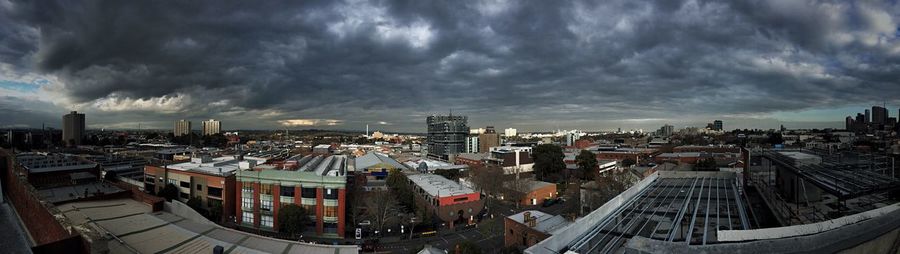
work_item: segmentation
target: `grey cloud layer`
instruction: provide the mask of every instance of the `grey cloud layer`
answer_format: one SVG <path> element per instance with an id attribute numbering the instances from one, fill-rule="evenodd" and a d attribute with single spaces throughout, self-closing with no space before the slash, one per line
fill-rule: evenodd
<path id="1" fill-rule="evenodd" d="M 487 124 L 555 127 L 557 121 L 575 121 L 579 128 L 613 128 L 620 119 L 701 119 L 721 116 L 764 115 L 772 112 L 822 108 L 894 100 L 900 93 L 900 44 L 897 40 L 897 5 L 888 2 L 730 1 L 487 1 L 481 2 L 463 1 L 275 1 L 251 2 L 156 1 L 136 2 L 110 1 L 73 2 L 69 1 L 3 2 L 0 33 L 0 61 L 28 71 L 57 76 L 62 82 L 54 89 L 73 102 L 95 105 L 91 110 L 124 112 L 144 108 L 151 121 L 165 122 L 182 116 L 232 118 L 242 127 L 273 128 L 283 119 L 337 119 L 354 128 L 368 122 L 385 121 L 402 130 L 421 130 L 422 115 L 454 109 Z M 259 122 L 253 117 L 276 111 Z"/>

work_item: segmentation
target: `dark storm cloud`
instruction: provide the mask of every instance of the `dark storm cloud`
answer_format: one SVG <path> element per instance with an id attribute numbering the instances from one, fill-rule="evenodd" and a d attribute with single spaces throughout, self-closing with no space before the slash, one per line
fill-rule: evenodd
<path id="1" fill-rule="evenodd" d="M 104 114 L 144 113 L 145 121 L 167 122 L 182 117 L 218 117 L 244 128 L 271 128 L 288 119 L 339 120 L 350 129 L 384 120 L 397 129 L 420 130 L 424 115 L 452 110 L 472 116 L 478 124 L 551 128 L 558 122 L 571 122 L 574 128 L 614 128 L 616 120 L 698 121 L 721 117 L 763 117 L 774 112 L 836 107 L 890 100 L 900 94 L 900 51 L 896 21 L 898 7 L 889 2 L 769 1 L 479 1 L 282 1 L 246 2 L 161 1 L 64 1 L 2 2 L 0 37 L 0 59 L 10 71 L 29 71 L 59 78 L 59 83 L 46 89 L 63 95 L 67 101 Z"/>

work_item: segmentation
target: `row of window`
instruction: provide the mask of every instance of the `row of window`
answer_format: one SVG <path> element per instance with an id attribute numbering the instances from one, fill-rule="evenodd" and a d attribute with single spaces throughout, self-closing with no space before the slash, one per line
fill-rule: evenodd
<path id="1" fill-rule="evenodd" d="M 280 186 L 279 191 L 280 196 L 289 197 L 295 197 L 295 187 L 291 186 Z M 301 198 L 316 198 L 316 188 L 301 188 Z M 337 199 L 339 193 L 338 189 L 324 189 L 324 199 Z M 259 189 L 260 189 L 259 194 L 272 195 L 272 185 L 262 184 Z M 242 186 L 242 192 L 249 194 L 254 193 L 253 188 L 251 184 L 246 184 Z"/>
<path id="2" fill-rule="evenodd" d="M 260 218 L 260 226 L 262 227 L 273 228 L 274 226 L 274 220 L 273 216 L 269 215 L 261 215 Z M 242 216 L 242 223 L 250 225 L 254 224 L 254 217 L 252 212 L 243 211 Z"/>

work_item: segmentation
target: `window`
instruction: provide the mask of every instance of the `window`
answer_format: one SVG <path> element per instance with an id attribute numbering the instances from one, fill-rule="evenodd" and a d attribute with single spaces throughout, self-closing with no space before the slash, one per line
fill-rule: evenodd
<path id="1" fill-rule="evenodd" d="M 222 197 L 222 190 L 221 188 L 213 187 L 207 187 L 208 196 L 218 197 Z"/>
<path id="2" fill-rule="evenodd" d="M 262 215 L 260 218 L 260 223 L 262 227 L 266 227 L 271 228 L 273 227 L 273 218 L 272 216 Z"/>
<path id="3" fill-rule="evenodd" d="M 167 179 L 167 184 L 171 184 L 176 186 L 178 185 L 178 181 L 177 181 L 174 179 Z"/>
<path id="4" fill-rule="evenodd" d="M 188 193 L 180 192 L 180 198 L 183 199 L 189 199 L 190 197 L 190 195 Z"/>
<path id="5" fill-rule="evenodd" d="M 272 195 L 272 185 L 265 184 L 261 184 L 260 187 L 260 194 L 271 195 Z"/>
<path id="6" fill-rule="evenodd" d="M 245 210 L 253 210 L 253 197 L 244 195 L 243 197 L 242 195 L 242 206 L 244 209 Z"/>
<path id="7" fill-rule="evenodd" d="M 302 193 L 301 194 L 303 198 L 316 198 L 316 189 L 314 188 L 303 188 L 301 189 Z"/>
<path id="8" fill-rule="evenodd" d="M 190 188 L 190 183 L 182 181 L 180 182 L 180 186 L 186 188 Z"/>
<path id="9" fill-rule="evenodd" d="M 271 211 L 272 209 L 272 203 L 273 203 L 271 199 L 261 199 L 260 202 L 260 209 L 266 211 Z"/>
<path id="10" fill-rule="evenodd" d="M 203 190 L 202 185 L 198 184 L 196 186 L 196 190 L 201 191 Z"/>
<path id="11" fill-rule="evenodd" d="M 242 187 L 242 192 L 247 193 L 253 193 L 253 191 L 252 186 L 248 183 L 243 183 L 244 185 Z"/>
<path id="12" fill-rule="evenodd" d="M 337 233 L 337 223 L 324 223 L 323 225 L 324 233 L 328 233 L 333 234 Z"/>
<path id="13" fill-rule="evenodd" d="M 324 213 L 324 217 L 337 217 L 337 207 L 335 206 L 325 206 Z"/>
<path id="14" fill-rule="evenodd" d="M 251 212 L 244 211 L 242 217 L 242 222 L 246 224 L 252 224 L 254 223 L 253 219 L 253 213 Z"/>
<path id="15" fill-rule="evenodd" d="M 325 194 L 324 198 L 329 199 L 337 199 L 338 197 L 338 189 L 325 189 Z"/>
<path id="16" fill-rule="evenodd" d="M 312 215 L 310 216 L 315 216 L 315 213 L 316 205 L 312 205 L 302 204 L 304 205 L 300 205 L 308 212 L 306 213 Z"/>
<path id="17" fill-rule="evenodd" d="M 293 197 L 295 188 L 294 186 L 281 186 L 280 189 L 280 196 L 285 197 Z"/>
<path id="18" fill-rule="evenodd" d="M 468 197 L 463 197 L 459 198 L 455 198 L 454 201 L 454 202 L 458 202 L 467 201 L 468 199 Z"/>

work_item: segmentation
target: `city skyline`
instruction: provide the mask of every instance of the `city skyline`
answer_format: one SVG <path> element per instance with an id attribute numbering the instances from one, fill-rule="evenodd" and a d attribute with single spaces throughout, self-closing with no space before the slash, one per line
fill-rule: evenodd
<path id="1" fill-rule="evenodd" d="M 599 5 L 581 2 L 520 5 L 514 2 L 448 3 L 430 6 L 426 3 L 350 2 L 310 3 L 283 2 L 249 6 L 229 4 L 214 7 L 196 3 L 0 3 L 0 92 L 0 128 L 59 126 L 59 116 L 76 110 L 90 116 L 86 128 L 131 129 L 141 128 L 169 129 L 176 119 L 222 119 L 230 129 L 325 129 L 362 130 L 368 123 L 372 129 L 393 132 L 424 132 L 423 121 L 429 115 L 453 113 L 469 116 L 470 125 L 537 131 L 561 129 L 607 130 L 656 129 L 665 124 L 701 127 L 717 118 L 726 121 L 726 129 L 829 128 L 843 128 L 843 118 L 875 105 L 887 104 L 890 115 L 898 114 L 900 69 L 900 44 L 897 27 L 899 7 L 891 3 L 805 3 L 775 0 L 751 3 L 672 1 L 661 3 L 621 1 Z"/>

